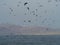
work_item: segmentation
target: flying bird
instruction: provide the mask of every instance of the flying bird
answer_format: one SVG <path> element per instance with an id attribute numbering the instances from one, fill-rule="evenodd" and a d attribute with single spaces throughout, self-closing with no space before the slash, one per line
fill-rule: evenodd
<path id="1" fill-rule="evenodd" d="M 31 8 L 27 7 L 28 10 Z"/>
<path id="2" fill-rule="evenodd" d="M 8 8 L 12 11 L 10 12 L 13 12 L 13 9 L 12 8 Z"/>
<path id="3" fill-rule="evenodd" d="M 28 4 L 28 2 L 26 2 L 25 1 L 24 6 Z"/>
<path id="4" fill-rule="evenodd" d="M 28 20 L 28 22 L 31 22 L 31 20 Z"/>

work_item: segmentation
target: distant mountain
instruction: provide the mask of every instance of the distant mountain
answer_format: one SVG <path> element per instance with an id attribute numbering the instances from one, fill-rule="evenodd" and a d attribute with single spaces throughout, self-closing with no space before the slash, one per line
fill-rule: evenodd
<path id="1" fill-rule="evenodd" d="M 60 34 L 60 29 L 53 29 L 45 27 L 42 27 L 37 26 L 33 27 L 26 27 L 22 28 L 23 33 L 22 31 L 22 33 L 24 34 L 28 34 L 31 35 L 29 34 L 34 35 L 51 35 L 56 34 L 54 35 L 59 34 Z"/>
<path id="2" fill-rule="evenodd" d="M 60 34 L 60 29 L 53 29 L 45 27 L 33 26 L 29 26 L 25 27 L 16 25 L 4 24 L 0 24 L 0 35 L 51 35 L 56 34 L 54 35 L 59 34 Z"/>
<path id="3" fill-rule="evenodd" d="M 9 24 L 0 24 L 0 35 L 15 35 L 21 30 L 22 26 L 13 25 Z"/>

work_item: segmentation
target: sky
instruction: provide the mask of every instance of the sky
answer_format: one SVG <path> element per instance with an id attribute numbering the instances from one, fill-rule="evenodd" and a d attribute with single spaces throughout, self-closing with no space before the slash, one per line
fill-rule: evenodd
<path id="1" fill-rule="evenodd" d="M 39 1 L 35 0 L 0 0 L 0 24 L 5 23 L 18 25 L 27 26 L 42 26 L 54 28 L 60 28 L 60 0 L 37 0 Z"/>

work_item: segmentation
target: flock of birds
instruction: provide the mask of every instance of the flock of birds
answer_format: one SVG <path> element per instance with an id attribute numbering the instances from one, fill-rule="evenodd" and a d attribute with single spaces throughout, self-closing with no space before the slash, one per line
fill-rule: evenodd
<path id="1" fill-rule="evenodd" d="M 41 19 L 42 15 L 40 14 L 41 15 L 37 14 L 39 9 L 37 7 L 36 9 L 32 11 L 29 9 L 32 9 L 28 6 L 26 5 L 30 5 L 30 2 L 27 1 L 23 3 L 24 7 L 26 7 L 26 8 L 29 12 L 31 16 L 32 16 L 32 15 L 36 17 L 36 20 L 39 16 Z M 24 19 L 23 21 L 24 23 L 29 22 L 27 23 L 32 23 L 32 20 L 29 19 L 27 20 Z M 10 14 L 9 17 L 14 11 L 14 9 L 10 7 L 9 10 L 10 10 Z M 15 6 L 20 7 L 20 4 L 23 2 L 19 1 L 17 5 Z M 39 8 L 43 8 L 44 6 L 45 5 L 40 5 L 39 3 Z M 46 20 L 47 22 L 47 17 L 45 19 L 44 18 L 42 22 L 43 24 Z M 45 15 L 49 12 L 46 10 L 44 10 Z M 53 0 L 56 2 L 60 2 L 60 0 Z M 49 3 L 53 1 L 51 0 L 46 1 Z M 26 13 L 24 13 L 24 15 L 29 15 Z M 55 22 L 55 20 L 52 20 L 52 22 Z M 57 8 L 57 3 L 56 6 Z M 15 14 L 14 16 L 16 16 Z"/>

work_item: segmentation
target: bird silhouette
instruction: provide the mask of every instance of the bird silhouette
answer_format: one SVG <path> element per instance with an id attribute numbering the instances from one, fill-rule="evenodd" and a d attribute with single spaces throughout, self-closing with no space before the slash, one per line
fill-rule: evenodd
<path id="1" fill-rule="evenodd" d="M 25 2 L 24 5 L 25 6 L 29 3 L 27 2 Z"/>

